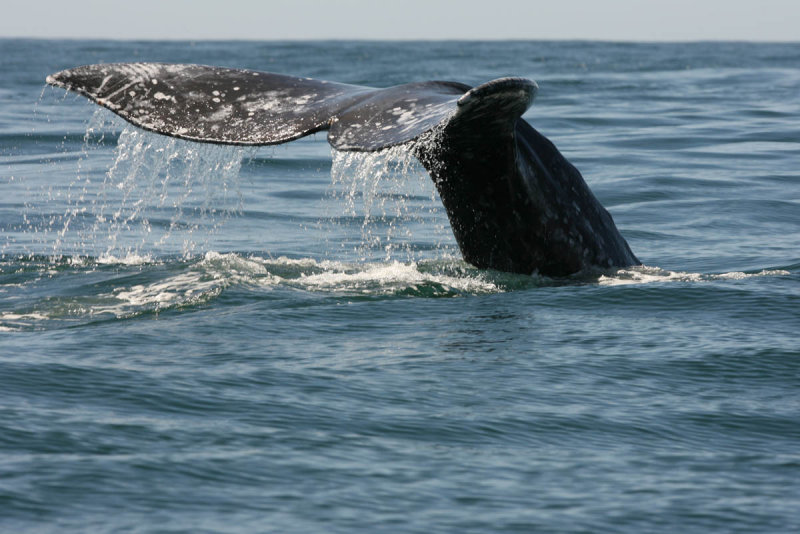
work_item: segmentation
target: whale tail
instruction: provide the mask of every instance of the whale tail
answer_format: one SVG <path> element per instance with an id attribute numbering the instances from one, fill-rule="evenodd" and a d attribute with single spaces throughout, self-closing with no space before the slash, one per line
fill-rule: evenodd
<path id="1" fill-rule="evenodd" d="M 446 209 L 455 236 L 465 260 L 476 266 L 514 272 L 565 275 L 593 266 L 605 267 L 638 264 L 607 212 L 594 197 L 578 171 L 560 154 L 553 144 L 521 118 L 532 102 L 538 88 L 534 82 L 520 78 L 501 78 L 473 88 L 456 82 L 418 82 L 381 89 L 255 71 L 195 65 L 152 63 L 125 63 L 83 66 L 62 71 L 46 78 L 49 84 L 77 92 L 145 130 L 198 142 L 244 145 L 269 145 L 283 143 L 326 129 L 329 143 L 339 151 L 373 151 L 406 143 L 430 173 Z"/>

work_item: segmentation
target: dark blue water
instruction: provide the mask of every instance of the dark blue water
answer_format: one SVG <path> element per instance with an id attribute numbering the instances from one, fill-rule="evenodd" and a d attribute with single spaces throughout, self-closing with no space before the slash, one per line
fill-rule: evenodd
<path id="1" fill-rule="evenodd" d="M 624 44 L 581 42 L 443 43 L 223 43 L 0 40 L 0 532 L 797 532 L 800 519 L 800 44 Z M 170 61 L 244 67 L 375 86 L 438 78 L 476 84 L 505 75 L 529 76 L 541 85 L 536 103 L 524 116 L 559 147 L 581 171 L 646 267 L 560 280 L 479 271 L 460 261 L 445 214 L 424 171 L 400 151 L 374 156 L 332 155 L 323 134 L 277 148 L 251 149 L 197 145 L 137 131 L 78 97 L 42 87 L 47 74 L 76 65 L 112 61 Z"/>

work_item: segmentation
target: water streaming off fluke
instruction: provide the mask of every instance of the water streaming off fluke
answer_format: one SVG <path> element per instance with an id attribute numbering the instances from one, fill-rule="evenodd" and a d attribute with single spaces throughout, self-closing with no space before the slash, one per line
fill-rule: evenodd
<path id="1" fill-rule="evenodd" d="M 409 147 L 401 145 L 375 152 L 345 152 L 333 150 L 332 179 L 332 198 L 339 206 L 334 209 L 343 211 L 344 215 L 360 220 L 360 241 L 355 248 L 361 261 L 415 261 L 433 257 L 459 259 L 459 254 L 435 188 L 426 171 L 413 155 Z M 436 243 L 431 251 L 417 245 L 420 240 Z"/>
<path id="2" fill-rule="evenodd" d="M 51 165 L 75 165 L 74 179 L 68 184 L 51 183 L 34 192 L 26 206 L 24 234 L 36 245 L 53 256 L 85 256 L 121 260 L 136 256 L 155 257 L 166 254 L 187 256 L 203 250 L 203 245 L 225 220 L 241 210 L 243 200 L 239 182 L 239 169 L 250 148 L 205 145 L 152 134 L 123 123 L 105 110 L 97 110 L 87 126 L 80 155 L 75 161 L 55 162 Z M 108 153 L 108 144 L 115 142 L 113 158 L 109 163 L 103 156 Z"/>

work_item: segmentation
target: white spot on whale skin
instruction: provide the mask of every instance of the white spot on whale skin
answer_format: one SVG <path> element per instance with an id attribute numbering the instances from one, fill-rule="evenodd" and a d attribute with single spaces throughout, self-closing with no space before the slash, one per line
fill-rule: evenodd
<path id="1" fill-rule="evenodd" d="M 219 109 L 210 115 L 205 120 L 216 122 L 224 122 L 232 116 L 233 112 L 233 106 L 229 105 L 224 105 Z"/>
<path id="2" fill-rule="evenodd" d="M 168 100 L 174 103 L 176 103 L 176 98 L 172 95 L 167 95 L 159 91 L 160 92 L 157 92 L 153 95 L 156 100 Z"/>
<path id="3" fill-rule="evenodd" d="M 302 106 L 306 104 L 318 95 L 315 93 L 311 93 L 299 97 L 295 99 L 294 104 L 297 106 Z"/>

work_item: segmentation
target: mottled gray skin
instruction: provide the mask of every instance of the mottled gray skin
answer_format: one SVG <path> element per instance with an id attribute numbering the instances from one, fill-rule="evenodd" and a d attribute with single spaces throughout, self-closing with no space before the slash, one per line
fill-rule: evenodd
<path id="1" fill-rule="evenodd" d="M 221 144 L 264 145 L 283 143 L 325 129 L 332 147 L 346 151 L 374 151 L 405 143 L 428 170 L 441 197 L 464 260 L 478 267 L 518 273 L 564 276 L 588 269 L 630 266 L 639 263 L 605 209 L 600 205 L 579 173 L 550 142 L 520 117 L 531 104 L 537 88 L 534 82 L 518 78 L 498 79 L 474 88 L 455 82 L 421 82 L 379 89 L 253 71 L 193 65 L 132 63 L 83 66 L 49 76 L 47 82 L 82 94 L 143 129 L 188 140 Z"/>

